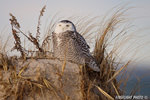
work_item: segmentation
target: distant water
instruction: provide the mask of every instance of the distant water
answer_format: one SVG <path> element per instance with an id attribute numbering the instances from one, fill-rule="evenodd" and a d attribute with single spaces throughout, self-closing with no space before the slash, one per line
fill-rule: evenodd
<path id="1" fill-rule="evenodd" d="M 135 85 L 138 81 L 139 78 L 140 80 L 138 84 L 139 90 L 139 91 L 137 91 L 135 95 L 137 96 L 139 95 L 144 96 L 148 96 L 148 99 L 150 100 L 150 65 L 149 67 L 147 66 L 141 66 L 143 65 L 139 66 L 135 68 L 131 71 L 129 72 L 130 76 L 126 86 L 126 91 L 125 95 L 128 96 L 132 93 L 131 92 Z M 121 76 L 116 77 L 119 79 L 120 77 Z M 123 87 L 122 85 L 121 88 Z M 136 89 L 138 90 L 138 88 Z"/>

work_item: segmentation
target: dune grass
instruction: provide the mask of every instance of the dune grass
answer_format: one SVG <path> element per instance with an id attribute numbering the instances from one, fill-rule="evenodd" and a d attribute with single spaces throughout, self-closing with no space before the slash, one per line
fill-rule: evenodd
<path id="1" fill-rule="evenodd" d="M 83 100 L 90 100 L 94 99 L 93 94 L 96 94 L 97 99 L 102 100 L 114 100 L 116 96 L 119 96 L 125 94 L 125 89 L 129 76 L 124 76 L 126 71 L 128 67 L 132 62 L 132 58 L 128 60 L 125 64 L 122 64 L 122 59 L 119 59 L 119 52 L 122 46 L 126 45 L 127 41 L 133 38 L 133 34 L 127 33 L 127 30 L 132 26 L 127 23 L 128 21 L 126 17 L 126 13 L 129 9 L 124 6 L 118 8 L 112 13 L 111 11 L 103 17 L 88 18 L 88 16 L 81 17 L 79 16 L 72 16 L 68 18 L 70 20 L 74 22 L 77 27 L 78 32 L 82 34 L 85 38 L 89 44 L 93 45 L 93 51 L 90 52 L 94 57 L 98 63 L 100 68 L 100 73 L 94 72 L 85 65 L 81 69 L 81 74 L 83 79 L 82 86 L 82 92 L 84 96 Z M 10 20 L 12 28 L 12 34 L 15 40 L 15 46 L 11 49 L 19 51 L 21 56 L 16 59 L 23 59 L 25 60 L 30 58 L 35 59 L 53 57 L 52 48 L 52 41 L 51 36 L 52 30 L 57 21 L 61 20 L 59 19 L 55 20 L 56 15 L 52 18 L 50 23 L 48 26 L 49 28 L 46 33 L 45 37 L 41 44 L 40 37 L 40 21 L 47 6 L 44 6 L 41 11 L 39 17 L 36 36 L 33 36 L 32 33 L 26 34 L 22 31 L 19 23 L 14 15 L 10 13 Z M 7 54 L 1 53 L 2 49 L 5 49 L 5 46 L 0 48 L 0 63 L 1 71 L 11 71 L 11 76 L 14 82 L 15 83 L 10 83 L 9 80 L 5 83 L 0 79 L 0 84 L 15 85 L 17 86 L 15 91 L 9 88 L 6 95 L 3 98 L 7 100 L 7 97 L 13 94 L 16 99 L 22 100 L 22 93 L 26 86 L 30 87 L 32 91 L 31 94 L 35 92 L 32 86 L 37 87 L 41 92 L 43 87 L 52 88 L 50 82 L 44 78 L 38 83 L 35 83 L 25 79 L 25 77 L 21 77 L 21 73 L 26 69 L 27 65 L 21 70 L 19 74 L 16 74 L 15 70 L 15 66 L 12 64 L 14 59 L 9 59 L 14 57 L 8 57 Z M 32 51 L 28 50 L 22 46 L 22 42 L 18 34 L 23 34 L 28 40 L 30 42 L 35 46 L 35 51 L 31 50 Z M 65 59 L 62 66 L 62 76 L 64 71 L 66 62 Z M 136 91 L 137 83 L 131 94 L 134 95 Z M 120 89 L 120 85 L 124 82 L 124 86 L 123 90 Z M 115 78 L 119 75 L 122 76 L 119 81 Z M 61 100 L 55 91 L 55 88 L 53 90 L 57 97 Z M 110 50 L 106 49 L 110 47 Z M 33 53 L 30 55 L 29 57 L 29 53 Z M 7 41 L 6 43 L 5 45 L 7 45 Z"/>

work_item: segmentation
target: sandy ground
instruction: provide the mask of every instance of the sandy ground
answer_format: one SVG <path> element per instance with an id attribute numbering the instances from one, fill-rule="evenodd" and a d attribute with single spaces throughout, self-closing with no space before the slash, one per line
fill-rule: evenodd
<path id="1" fill-rule="evenodd" d="M 34 95 L 26 95 L 30 93 L 26 92 L 25 92 L 21 95 L 23 95 L 22 99 L 25 100 L 80 100 L 83 98 L 81 89 L 82 79 L 80 73 L 80 67 L 79 65 L 68 62 L 67 61 L 63 74 L 62 71 L 62 66 L 63 62 L 56 59 L 36 59 L 38 60 L 33 59 L 29 59 L 26 61 L 20 61 L 22 60 L 15 61 L 16 69 L 17 76 L 19 74 L 21 70 L 23 70 L 21 74 L 20 75 L 21 78 L 19 79 L 22 81 L 18 81 L 15 83 L 11 75 L 12 73 L 8 71 L 7 72 L 3 71 L 0 72 L 1 75 L 0 80 L 1 80 L 6 83 L 4 84 L 0 84 L 0 96 L 3 97 L 7 97 L 8 99 L 6 100 L 15 100 L 15 98 L 13 95 L 7 96 L 10 94 L 8 93 L 13 94 L 12 91 L 19 91 L 15 89 L 18 88 L 18 84 L 20 84 L 26 85 L 26 83 L 28 80 L 32 83 L 35 83 L 40 84 L 41 79 L 43 82 L 43 79 L 48 81 L 49 85 L 50 85 L 48 90 L 46 87 L 41 88 L 43 92 L 34 92 Z M 31 90 L 32 89 L 30 85 L 28 88 L 29 88 L 30 89 L 26 89 L 23 91 L 27 90 Z M 10 86 L 10 81 L 11 81 L 11 85 Z M 6 85 L 7 82 L 9 85 Z M 2 98 L 0 100 L 4 100 Z M 21 87 L 23 85 L 20 85 L 20 86 Z"/>

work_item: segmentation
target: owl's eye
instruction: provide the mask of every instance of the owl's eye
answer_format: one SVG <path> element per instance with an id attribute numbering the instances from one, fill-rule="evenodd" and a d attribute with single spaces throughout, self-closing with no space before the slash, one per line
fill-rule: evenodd
<path id="1" fill-rule="evenodd" d="M 66 27 L 69 27 L 69 25 L 66 25 Z"/>
<path id="2" fill-rule="evenodd" d="M 60 24 L 59 26 L 61 26 Z"/>

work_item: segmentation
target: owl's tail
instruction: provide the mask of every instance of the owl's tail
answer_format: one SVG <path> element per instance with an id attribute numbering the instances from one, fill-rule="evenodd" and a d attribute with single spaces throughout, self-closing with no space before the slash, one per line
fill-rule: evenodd
<path id="1" fill-rule="evenodd" d="M 96 64 L 96 60 L 91 56 L 89 57 L 87 57 L 85 61 L 85 64 L 90 67 L 93 71 L 100 72 L 100 69 L 97 63 Z"/>

